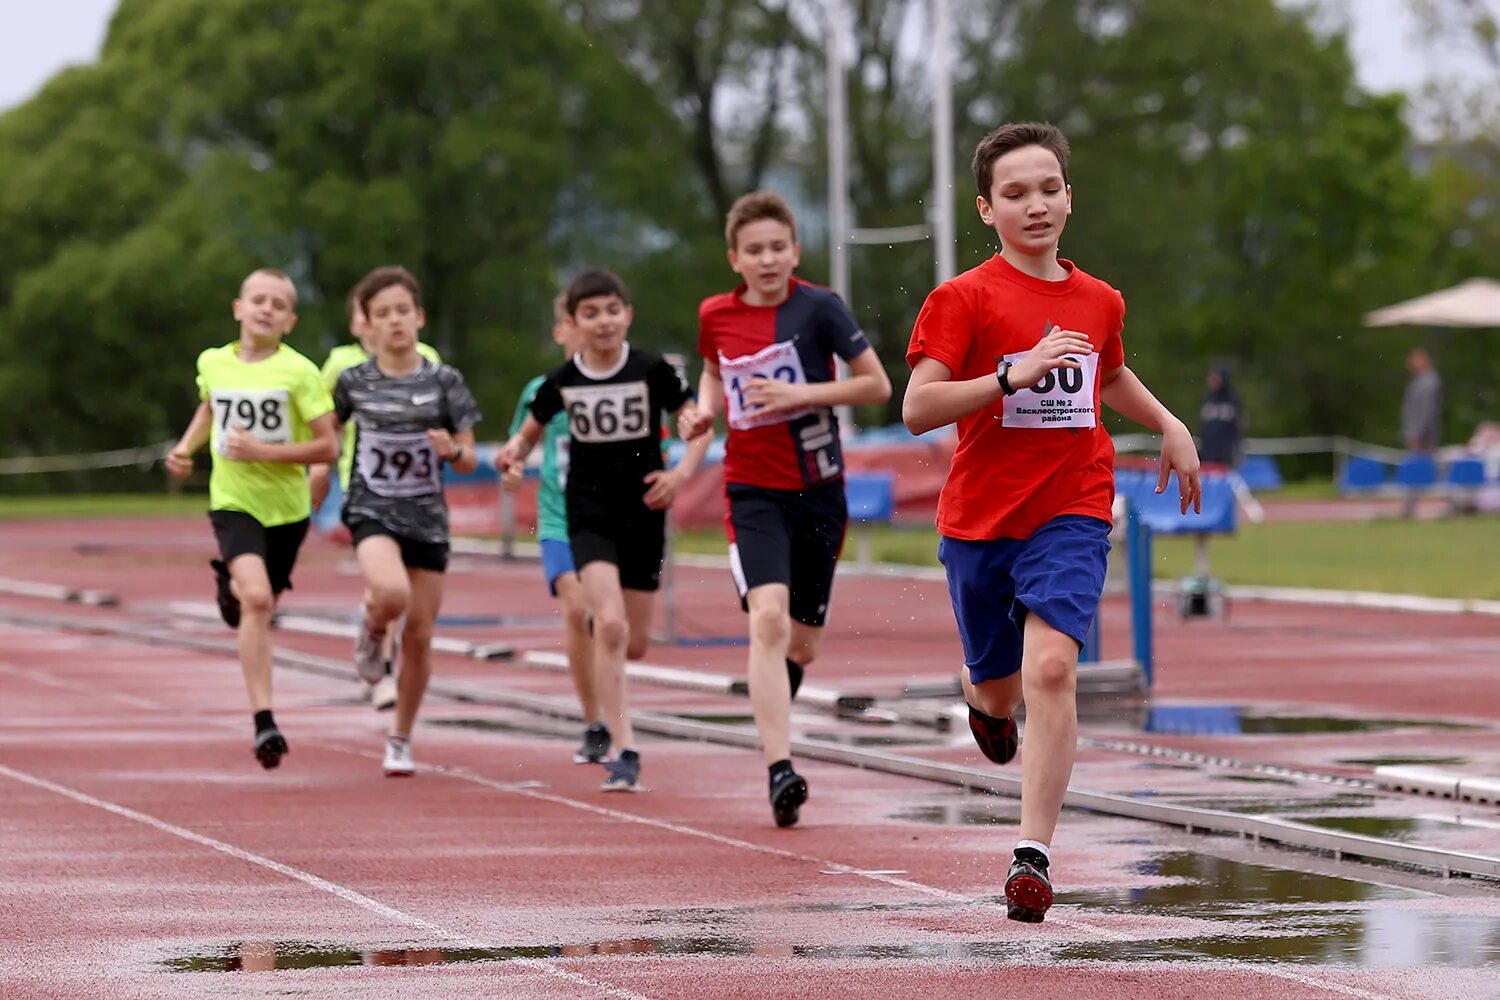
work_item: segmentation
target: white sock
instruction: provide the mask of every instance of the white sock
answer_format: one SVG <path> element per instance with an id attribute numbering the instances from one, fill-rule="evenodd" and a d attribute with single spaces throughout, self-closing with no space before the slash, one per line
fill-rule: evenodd
<path id="1" fill-rule="evenodd" d="M 1016 846 L 1017 850 L 1024 849 L 1030 849 L 1039 852 L 1047 860 L 1050 866 L 1050 850 L 1048 845 L 1034 840 L 1020 840 Z"/>

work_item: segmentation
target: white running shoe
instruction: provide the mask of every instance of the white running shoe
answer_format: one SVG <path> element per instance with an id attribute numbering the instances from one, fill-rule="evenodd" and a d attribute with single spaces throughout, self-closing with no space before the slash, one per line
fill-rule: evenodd
<path id="1" fill-rule="evenodd" d="M 393 709 L 397 703 L 398 691 L 396 679 L 392 674 L 385 674 L 371 689 L 370 699 L 376 711 L 385 711 Z"/>
<path id="2" fill-rule="evenodd" d="M 415 767 L 409 739 L 391 736 L 387 738 L 386 748 L 383 765 L 385 775 L 393 777 L 410 776 L 414 775 Z"/>
<path id="3" fill-rule="evenodd" d="M 362 616 L 359 626 L 353 656 L 357 674 L 367 683 L 376 684 L 384 674 L 384 666 L 385 662 L 382 650 L 383 634 L 374 634 L 370 632 L 368 620 Z"/>

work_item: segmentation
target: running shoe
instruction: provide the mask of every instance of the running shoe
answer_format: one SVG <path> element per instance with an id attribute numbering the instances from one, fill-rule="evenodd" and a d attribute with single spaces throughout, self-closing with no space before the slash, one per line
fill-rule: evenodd
<path id="1" fill-rule="evenodd" d="M 1047 909 L 1051 906 L 1054 896 L 1046 863 L 1016 858 L 1010 868 L 1005 885 L 1009 919 L 1022 922 L 1039 923 L 1043 921 Z"/>
<path id="2" fill-rule="evenodd" d="M 385 673 L 370 689 L 370 700 L 375 710 L 380 711 L 387 711 L 393 709 L 397 703 L 398 693 L 397 681 L 392 673 Z"/>
<path id="3" fill-rule="evenodd" d="M 282 757 L 289 753 L 289 748 L 282 734 L 275 727 L 261 731 L 256 735 L 253 752 L 262 767 L 269 770 L 278 767 Z"/>
<path id="4" fill-rule="evenodd" d="M 216 601 L 222 618 L 230 629 L 238 629 L 241 617 L 241 609 L 239 600 L 233 593 L 230 575 L 227 566 L 222 560 L 214 559 L 210 564 L 216 575 Z"/>
<path id="5" fill-rule="evenodd" d="M 611 745 L 611 738 L 608 728 L 601 723 L 591 723 L 585 730 L 581 746 L 575 753 L 573 759 L 575 763 L 584 764 L 604 763 Z"/>
<path id="6" fill-rule="evenodd" d="M 414 775 L 415 767 L 409 739 L 392 736 L 387 738 L 383 767 L 385 775 L 391 777 L 408 777 Z"/>
<path id="7" fill-rule="evenodd" d="M 362 615 L 358 631 L 353 655 L 355 667 L 360 678 L 371 684 L 375 684 L 384 676 L 385 662 L 382 650 L 383 634 L 373 634 L 370 630 L 368 619 Z"/>
<path id="8" fill-rule="evenodd" d="M 1019 743 L 1018 729 L 1013 717 L 993 717 L 969 704 L 969 725 L 976 743 L 984 755 L 994 763 L 1002 765 L 1009 763 L 1017 754 Z"/>
<path id="9" fill-rule="evenodd" d="M 639 754 L 633 750 L 623 750 L 617 759 L 605 761 L 607 774 L 602 786 L 603 791 L 635 792 L 640 790 L 638 782 L 641 768 Z"/>
<path id="10" fill-rule="evenodd" d="M 800 806 L 808 799 L 808 786 L 806 780 L 792 770 L 788 769 L 780 772 L 770 783 L 769 795 L 774 818 L 777 826 L 784 828 L 794 826 L 800 819 Z"/>

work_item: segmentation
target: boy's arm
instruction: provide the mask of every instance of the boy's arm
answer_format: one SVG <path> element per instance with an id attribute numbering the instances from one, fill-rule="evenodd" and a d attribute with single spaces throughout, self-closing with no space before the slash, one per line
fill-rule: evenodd
<path id="1" fill-rule="evenodd" d="M 832 406 L 883 403 L 891 396 L 891 383 L 873 348 L 868 348 L 849 361 L 851 377 L 825 382 L 793 384 L 774 379 L 754 379 L 744 389 L 746 403 L 773 412 L 812 406 Z"/>
<path id="2" fill-rule="evenodd" d="M 225 439 L 224 456 L 237 461 L 258 461 L 308 465 L 337 462 L 339 454 L 339 443 L 335 427 L 336 417 L 331 409 L 308 423 L 313 439 L 303 442 L 275 443 L 261 442 L 239 426 L 230 428 Z"/>
<path id="3" fill-rule="evenodd" d="M 725 394 L 719 368 L 716 362 L 705 359 L 695 404 L 682 407 L 677 413 L 678 435 L 686 441 L 691 441 L 706 435 L 712 430 L 720 402 Z"/>
<path id="4" fill-rule="evenodd" d="M 311 505 L 314 511 L 319 510 L 330 492 L 332 471 L 337 459 L 332 462 L 322 462 L 310 464 L 308 470 Z M 334 411 L 334 427 L 336 438 L 340 443 L 341 450 L 342 434 L 344 423 Z"/>
<path id="5" fill-rule="evenodd" d="M 952 372 L 948 365 L 924 354 L 913 368 L 902 406 L 903 421 L 913 434 L 921 434 L 964 418 L 992 404 L 1005 395 L 997 374 L 993 372 L 965 381 L 952 381 Z M 1082 368 L 1082 363 L 1069 355 L 1093 353 L 1093 346 L 1084 334 L 1054 326 L 1021 360 L 1010 367 L 1007 377 L 1013 391 L 1033 386 L 1052 370 L 1060 368 Z"/>
<path id="6" fill-rule="evenodd" d="M 1160 402 L 1128 367 L 1123 365 L 1101 375 L 1100 400 L 1118 413 L 1162 435 L 1162 447 L 1156 493 L 1164 492 L 1173 471 L 1177 473 L 1179 484 L 1181 512 L 1185 514 L 1191 505 L 1195 512 L 1201 513 L 1202 491 L 1199 460 L 1196 447 L 1188 428 Z"/>
<path id="7" fill-rule="evenodd" d="M 650 472 L 645 478 L 648 488 L 643 498 L 645 505 L 651 509 L 665 509 L 671 506 L 684 484 L 694 476 L 700 467 L 713 440 L 712 434 L 700 433 L 689 439 L 682 459 L 670 470 Z M 683 421 L 693 419 L 697 406 L 690 401 L 679 408 L 676 414 L 680 427 Z"/>
<path id="8" fill-rule="evenodd" d="M 497 464 L 503 473 L 513 473 L 522 469 L 526 459 L 533 449 L 542 435 L 544 427 L 532 414 L 528 413 L 517 432 L 502 447 L 497 457 Z"/>
<path id="9" fill-rule="evenodd" d="M 165 461 L 169 473 L 176 478 L 181 479 L 186 478 L 193 470 L 193 455 L 207 443 L 211 434 L 212 411 L 207 401 L 202 401 L 194 413 L 181 437 L 168 453 Z"/>

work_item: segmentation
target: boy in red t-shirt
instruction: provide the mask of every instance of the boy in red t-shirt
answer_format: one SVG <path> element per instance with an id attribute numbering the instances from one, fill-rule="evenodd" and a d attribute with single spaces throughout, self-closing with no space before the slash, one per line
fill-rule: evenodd
<path id="1" fill-rule="evenodd" d="M 1019 749 L 1014 714 L 1023 698 L 1027 706 L 1027 754 L 1023 762 L 1021 836 L 1005 886 L 1010 919 L 1040 923 L 1052 901 L 1049 849 L 1072 769 L 1077 742 L 1076 665 L 1082 644 L 1096 614 L 1104 583 L 1113 494 L 1113 444 L 1099 417 L 1099 402 L 1163 435 L 1158 493 L 1177 471 L 1182 511 L 1202 506 L 1198 458 L 1190 433 L 1124 364 L 1121 334 L 1125 309 L 1121 293 L 1057 256 L 1059 239 L 1072 209 L 1067 140 L 1055 126 L 1012 122 L 981 141 L 973 159 L 979 216 L 1000 237 L 1001 253 L 932 291 L 917 318 L 906 357 L 913 370 L 903 402 L 903 420 L 914 434 L 957 422 L 959 441 L 938 507 L 939 549 L 965 655 L 961 676 L 975 741 L 991 761 L 1006 764 Z"/>
<path id="2" fill-rule="evenodd" d="M 818 652 L 847 521 L 839 430 L 833 406 L 884 403 L 892 390 L 884 368 L 850 311 L 836 294 L 792 275 L 801 257 L 792 210 L 775 192 L 759 191 L 744 195 L 733 204 L 726 221 L 729 266 L 745 280 L 733 291 L 704 299 L 699 308 L 699 352 L 704 361 L 697 406 L 680 431 L 692 438 L 711 428 L 716 413 L 724 412 L 729 426 L 724 466 L 732 574 L 750 621 L 749 672 L 751 703 L 769 772 L 769 794 L 774 820 L 782 828 L 796 824 L 809 789 L 790 761 L 790 705 L 805 668 Z M 849 363 L 850 377 L 836 378 L 835 355 Z"/>

